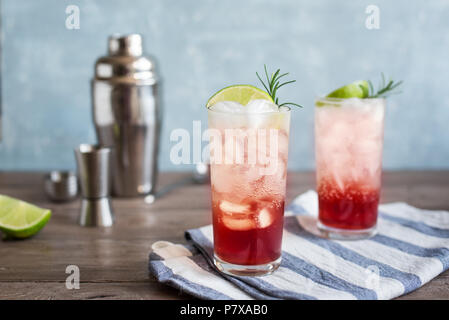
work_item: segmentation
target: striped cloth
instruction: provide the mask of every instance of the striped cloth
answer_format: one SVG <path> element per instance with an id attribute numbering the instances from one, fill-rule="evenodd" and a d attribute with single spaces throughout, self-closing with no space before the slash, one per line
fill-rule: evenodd
<path id="1" fill-rule="evenodd" d="M 186 236 L 190 241 L 189 245 L 174 244 L 164 241 L 155 242 L 150 253 L 149 271 L 159 281 L 170 285 L 199 298 L 206 299 L 390 299 L 411 292 L 426 283 L 449 267 L 449 212 L 417 209 L 404 203 L 392 203 L 379 206 L 378 234 L 370 239 L 357 241 L 335 241 L 317 237 L 316 220 L 318 208 L 317 194 L 313 191 L 309 191 L 297 197 L 287 209 L 284 228 L 282 260 L 280 268 L 272 274 L 264 277 L 234 277 L 218 273 L 212 264 L 213 248 L 212 225 L 187 231 Z"/>

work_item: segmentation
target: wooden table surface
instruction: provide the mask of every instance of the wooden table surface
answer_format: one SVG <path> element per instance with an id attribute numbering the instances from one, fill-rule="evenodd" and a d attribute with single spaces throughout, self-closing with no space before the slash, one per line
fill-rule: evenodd
<path id="1" fill-rule="evenodd" d="M 183 231 L 211 223 L 210 202 L 210 185 L 193 185 L 182 187 L 158 200 L 153 204 L 147 204 L 141 199 L 113 199 L 113 205 L 116 216 L 116 224 L 111 228 L 81 228 L 77 223 L 79 212 L 79 199 L 66 204 L 55 204 L 48 201 L 43 192 L 43 175 L 38 173 L 0 173 L 0 193 L 18 198 L 52 210 L 52 218 L 45 228 L 33 238 L 17 241 L 0 241 L 0 299 L 183 299 L 191 297 L 175 289 L 158 283 L 149 277 L 147 269 L 149 252 L 153 242 L 161 239 L 184 244 Z M 430 172 L 389 172 L 384 174 L 382 198 L 382 202 L 403 201 L 415 206 L 424 208 L 449 210 L 449 172 L 434 171 Z M 449 299 L 449 272 L 445 272 L 421 288 L 400 299 Z M 291 173 L 288 177 L 288 203 L 296 195 L 314 187 L 314 173 Z M 67 276 L 65 272 L 67 265 L 78 265 L 81 281 L 79 290 L 68 290 L 64 284 Z M 186 176 L 186 173 L 163 173 L 160 177 L 160 186 L 174 182 Z"/>

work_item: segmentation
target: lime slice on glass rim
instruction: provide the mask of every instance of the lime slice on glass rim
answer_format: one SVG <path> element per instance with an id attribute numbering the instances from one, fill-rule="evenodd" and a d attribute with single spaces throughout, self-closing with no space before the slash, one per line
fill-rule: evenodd
<path id="1" fill-rule="evenodd" d="M 367 81 L 363 80 L 359 80 L 347 85 L 337 89 L 326 96 L 326 97 L 331 98 L 339 98 L 343 99 L 350 98 L 367 98 L 369 94 L 369 86 Z"/>
<path id="2" fill-rule="evenodd" d="M 326 98 L 346 99 L 353 98 L 358 98 L 363 99 L 369 97 L 369 85 L 367 81 L 363 80 L 359 80 L 352 83 L 339 88 L 328 94 Z M 317 101 L 315 106 L 319 107 L 327 105 L 327 104 L 321 101 Z"/>
<path id="3" fill-rule="evenodd" d="M 207 102 L 206 107 L 208 108 L 219 102 L 226 101 L 232 101 L 237 102 L 244 106 L 248 104 L 251 100 L 262 99 L 267 100 L 274 103 L 270 95 L 266 92 L 254 86 L 250 85 L 233 85 L 224 88 L 215 93 Z"/>
<path id="4" fill-rule="evenodd" d="M 250 101 L 262 99 L 275 103 L 270 95 L 265 91 L 254 86 L 250 85 L 233 85 L 224 88 L 215 93 L 207 102 L 206 107 L 209 108 L 219 102 L 226 101 L 232 101 L 237 102 L 244 106 L 246 106 Z M 285 116 L 281 111 L 278 115 L 270 115 L 269 127 L 277 129 L 280 129 L 283 120 Z"/>
<path id="5" fill-rule="evenodd" d="M 42 229 L 51 217 L 51 211 L 47 209 L 43 209 L 23 201 L 3 195 L 0 195 L 0 231 L 2 231 L 7 238 L 27 238 L 36 234 Z"/>

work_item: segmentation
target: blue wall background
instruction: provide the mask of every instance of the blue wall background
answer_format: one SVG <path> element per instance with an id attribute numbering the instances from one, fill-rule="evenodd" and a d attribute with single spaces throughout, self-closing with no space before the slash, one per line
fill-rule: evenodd
<path id="1" fill-rule="evenodd" d="M 391 98 L 388 103 L 385 137 L 384 166 L 389 169 L 449 169 L 449 0 L 418 1 L 278 0 L 241 1 L 195 0 L 114 0 L 79 1 L 45 0 L 2 0 L 3 58 L 2 62 L 3 100 L 3 139 L 0 143 L 0 170 L 39 170 L 74 168 L 75 164 L 72 149 L 81 142 L 95 142 L 90 110 L 89 81 L 92 76 L 94 60 L 106 52 L 106 39 L 109 34 L 138 32 L 144 35 L 146 51 L 157 58 L 164 83 L 165 118 L 160 159 L 162 170 L 186 170 L 189 166 L 173 166 L 169 160 L 169 132 L 175 128 L 192 129 L 192 120 L 202 120 L 206 126 L 205 100 L 216 90 L 233 83 L 249 83 L 258 85 L 254 71 L 261 71 L 264 63 L 291 73 L 298 83 L 283 88 L 281 97 L 304 104 L 305 108 L 293 111 L 289 165 L 291 169 L 310 169 L 314 167 L 313 150 L 313 98 L 343 84 L 362 78 L 378 79 L 381 70 L 405 82 L 403 94 Z M 65 29 L 65 7 L 71 4 L 78 5 L 81 11 L 81 27 L 78 31 Z M 370 3 L 380 7 L 380 30 L 368 30 L 365 26 L 365 9 Z"/>

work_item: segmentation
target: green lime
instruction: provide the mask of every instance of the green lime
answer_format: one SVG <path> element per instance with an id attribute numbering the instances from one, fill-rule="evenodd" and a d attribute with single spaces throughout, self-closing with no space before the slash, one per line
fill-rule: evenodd
<path id="1" fill-rule="evenodd" d="M 7 237 L 14 238 L 26 238 L 32 236 L 42 229 L 51 217 L 51 211 L 47 209 L 43 209 L 23 201 L 6 196 L 0 194 L 0 229 Z"/>
<path id="2" fill-rule="evenodd" d="M 344 99 L 349 98 L 367 98 L 369 94 L 369 89 L 368 82 L 364 80 L 359 80 L 361 81 L 356 81 L 352 83 L 339 88 L 327 95 L 327 97 L 332 98 L 340 98 Z"/>
<path id="3" fill-rule="evenodd" d="M 213 95 L 208 101 L 206 107 L 212 106 L 218 102 L 225 101 L 232 101 L 237 102 L 243 105 L 247 105 L 249 101 L 259 99 L 263 99 L 268 100 L 274 103 L 270 95 L 266 92 L 256 87 L 249 85 L 232 85 L 234 86 L 229 86 L 222 89 Z"/>

